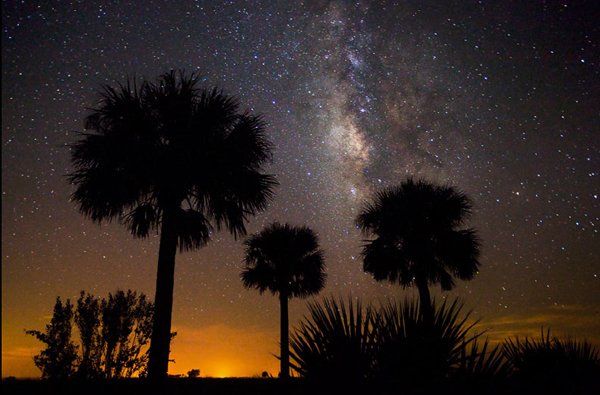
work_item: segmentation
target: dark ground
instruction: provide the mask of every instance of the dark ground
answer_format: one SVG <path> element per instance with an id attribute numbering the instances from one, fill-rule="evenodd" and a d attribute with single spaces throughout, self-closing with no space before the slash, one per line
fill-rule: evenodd
<path id="1" fill-rule="evenodd" d="M 118 395 L 122 394 L 131 395 L 197 395 L 251 395 L 255 394 L 264 395 L 339 395 L 385 395 L 390 394 L 414 395 L 437 394 L 450 395 L 454 394 L 469 395 L 484 394 L 488 395 L 551 394 L 600 394 L 600 387 L 589 388 L 575 384 L 556 387 L 531 382 L 523 383 L 511 382 L 497 383 L 493 386 L 453 385 L 455 386 L 444 385 L 439 388 L 426 390 L 405 388 L 400 382 L 392 387 L 385 387 L 373 382 L 363 382 L 343 383 L 330 381 L 326 382 L 318 382 L 295 378 L 284 381 L 277 379 L 243 378 L 174 378 L 158 382 L 144 379 L 92 380 L 79 380 L 55 381 L 2 379 L 2 395 L 56 395 Z"/>

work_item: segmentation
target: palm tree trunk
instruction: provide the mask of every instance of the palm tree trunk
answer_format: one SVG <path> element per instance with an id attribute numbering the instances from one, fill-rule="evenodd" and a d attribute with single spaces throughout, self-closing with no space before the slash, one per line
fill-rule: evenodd
<path id="1" fill-rule="evenodd" d="M 418 288 L 420 300 L 420 314 L 424 319 L 433 321 L 433 310 L 432 306 L 430 293 L 428 285 L 427 280 L 418 280 L 417 278 L 416 283 Z"/>
<path id="2" fill-rule="evenodd" d="M 280 377 L 283 379 L 289 378 L 289 325 L 288 302 L 288 295 L 282 291 L 280 294 L 280 307 L 281 313 L 280 332 L 281 352 L 280 350 L 281 358 L 280 360 L 281 364 L 281 370 Z"/>
<path id="3" fill-rule="evenodd" d="M 153 329 L 151 337 L 150 353 L 148 364 L 148 377 L 154 379 L 167 378 L 171 334 L 171 323 L 173 302 L 175 259 L 177 244 L 176 225 L 173 219 L 173 214 L 174 210 L 165 210 L 163 211 L 156 286 Z"/>

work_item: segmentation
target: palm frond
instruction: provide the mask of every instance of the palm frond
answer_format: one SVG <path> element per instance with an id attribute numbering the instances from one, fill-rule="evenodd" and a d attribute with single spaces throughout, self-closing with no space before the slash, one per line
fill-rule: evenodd
<path id="1" fill-rule="evenodd" d="M 476 338 L 467 334 L 476 323 L 467 323 L 470 312 L 462 316 L 462 304 L 456 301 L 448 305 L 445 300 L 439 307 L 433 302 L 434 320 L 429 320 L 420 313 L 419 305 L 417 300 L 409 300 L 398 304 L 391 301 L 381 306 L 376 327 L 376 336 L 377 342 L 376 373 L 383 381 L 398 382 L 411 382 L 415 385 L 428 385 L 445 379 L 459 362 L 462 350 Z"/>
<path id="2" fill-rule="evenodd" d="M 477 351 L 476 339 L 478 335 L 472 336 L 468 334 L 475 323 L 468 323 L 469 313 L 462 315 L 462 304 L 457 301 L 434 306 L 434 320 L 425 319 L 421 313 L 418 300 L 405 300 L 398 303 L 391 301 L 380 304 L 377 309 L 369 305 L 365 310 L 359 300 L 348 299 L 347 303 L 330 297 L 318 302 L 308 303 L 309 316 L 304 318 L 291 336 L 291 356 L 294 368 L 302 377 L 339 379 L 343 380 L 373 378 L 376 382 L 389 384 L 393 387 L 399 385 L 405 388 L 424 388 L 434 384 L 438 385 L 449 377 L 470 368 L 479 373 L 505 369 L 497 360 L 500 351 L 495 350 L 492 357 L 483 358 L 487 347 L 487 342 L 482 352 L 467 359 L 467 347 Z"/>
<path id="3" fill-rule="evenodd" d="M 544 334 L 543 328 L 539 339 L 526 337 L 522 340 L 518 336 L 513 339 L 509 338 L 503 344 L 504 353 L 514 368 L 516 376 L 523 379 L 541 379 L 551 382 L 559 381 L 564 383 L 574 381 L 587 382 L 591 379 L 600 377 L 600 357 L 597 349 L 586 341 L 581 341 L 571 338 L 562 339 L 551 335 L 548 328 Z"/>
<path id="4" fill-rule="evenodd" d="M 256 261 L 252 264 L 248 264 L 243 268 L 240 276 L 243 284 L 247 289 L 256 289 L 262 294 L 268 290 L 272 292 L 273 295 L 277 295 L 280 291 L 277 275 L 272 265 L 271 265 L 261 259 Z"/>
<path id="5" fill-rule="evenodd" d="M 372 349 L 374 345 L 373 330 L 374 318 L 373 311 L 370 306 L 364 310 L 360 301 L 353 302 L 349 297 L 347 304 L 342 300 L 337 301 L 332 297 L 323 299 L 322 303 L 308 303 L 309 314 L 295 330 L 290 339 L 292 366 L 302 377 L 322 379 L 334 379 L 354 380 L 367 378 L 371 373 Z"/>
<path id="6" fill-rule="evenodd" d="M 140 238 L 146 238 L 151 230 L 157 230 L 159 217 L 158 210 L 156 206 L 150 203 L 139 205 L 125 216 L 124 221 L 131 231 L 133 235 Z"/>
<path id="7" fill-rule="evenodd" d="M 191 209 L 185 210 L 181 208 L 178 212 L 176 220 L 178 225 L 177 228 L 177 234 L 180 251 L 188 251 L 197 249 L 206 245 L 210 240 L 212 230 L 212 226 L 205 216 L 200 212 Z"/>
<path id="8" fill-rule="evenodd" d="M 477 340 L 472 342 L 470 348 L 466 347 L 462 347 L 460 362 L 457 371 L 469 373 L 469 375 L 482 376 L 493 376 L 502 370 L 508 374 L 508 370 L 503 369 L 507 364 L 501 351 L 501 347 L 497 346 L 488 352 L 489 340 L 486 339 L 481 346 Z"/>

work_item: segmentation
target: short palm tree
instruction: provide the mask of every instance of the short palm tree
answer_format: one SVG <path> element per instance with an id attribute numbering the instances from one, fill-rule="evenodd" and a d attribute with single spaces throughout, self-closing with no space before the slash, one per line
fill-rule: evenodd
<path id="1" fill-rule="evenodd" d="M 251 236 L 246 240 L 245 264 L 241 274 L 242 282 L 246 288 L 259 290 L 261 294 L 268 290 L 274 295 L 279 295 L 281 316 L 280 328 L 281 356 L 281 377 L 286 379 L 289 375 L 289 331 L 288 300 L 293 297 L 304 298 L 317 293 L 323 289 L 326 277 L 323 252 L 319 246 L 318 238 L 313 230 L 305 226 L 293 226 L 276 222 L 264 228 L 261 232 Z"/>
<path id="2" fill-rule="evenodd" d="M 376 237 L 366 242 L 362 252 L 365 272 L 371 273 L 377 281 L 387 280 L 405 287 L 416 285 L 419 291 L 421 313 L 431 316 L 432 312 L 429 284 L 439 284 L 443 290 L 450 290 L 455 287 L 454 277 L 461 279 L 472 279 L 477 272 L 479 265 L 480 241 L 473 228 L 463 229 L 459 228 L 471 214 L 472 205 L 470 199 L 463 193 L 450 186 L 440 186 L 421 180 L 416 181 L 409 178 L 398 186 L 387 188 L 377 193 L 372 202 L 364 206 L 356 219 L 357 226 L 367 235 Z"/>
<path id="3" fill-rule="evenodd" d="M 71 197 L 79 206 L 81 212 L 96 222 L 116 220 L 127 226 L 135 237 L 145 238 L 153 231 L 160 233 L 154 324 L 152 335 L 148 375 L 154 378 L 166 377 L 167 373 L 171 330 L 175 260 L 177 250 L 195 250 L 208 243 L 213 230 L 226 229 L 236 237 L 245 235 L 247 218 L 265 209 L 272 197 L 277 182 L 274 176 L 263 173 L 262 166 L 272 160 L 272 145 L 265 136 L 265 125 L 261 116 L 239 111 L 239 100 L 216 89 L 198 89 L 198 75 L 172 71 L 159 77 L 156 83 L 144 82 L 138 87 L 135 81 L 116 87 L 104 86 L 99 104 L 84 121 L 87 132 L 81 134 L 81 139 L 71 146 L 72 162 L 76 169 L 67 177 L 76 188 Z"/>

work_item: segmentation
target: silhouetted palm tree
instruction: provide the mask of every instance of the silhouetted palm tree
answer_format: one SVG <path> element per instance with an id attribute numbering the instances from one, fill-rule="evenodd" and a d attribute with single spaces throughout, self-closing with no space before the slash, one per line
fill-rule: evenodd
<path id="1" fill-rule="evenodd" d="M 159 77 L 156 83 L 143 82 L 139 88 L 134 81 L 117 87 L 103 86 L 100 103 L 85 120 L 85 128 L 92 131 L 81 134 L 82 138 L 71 147 L 72 161 L 76 169 L 69 177 L 69 182 L 77 187 L 71 198 L 79 205 L 81 212 L 96 222 L 116 220 L 126 225 L 135 237 L 146 238 L 152 230 L 160 233 L 160 239 L 155 304 L 155 319 L 151 343 L 149 377 L 163 377 L 167 375 L 173 295 L 176 250 L 191 250 L 203 247 L 209 240 L 214 227 L 218 230 L 224 227 L 236 237 L 246 235 L 245 223 L 249 217 L 265 209 L 277 184 L 274 176 L 263 173 L 262 166 L 272 159 L 272 145 L 264 135 L 265 125 L 260 115 L 254 115 L 247 111 L 240 114 L 238 100 L 216 89 L 209 90 L 197 88 L 197 75 L 186 76 L 184 72 L 171 71 Z"/>
<path id="2" fill-rule="evenodd" d="M 438 186 L 423 180 L 414 181 L 411 177 L 398 186 L 387 188 L 377 193 L 372 202 L 367 204 L 356 218 L 356 223 L 366 235 L 373 235 L 376 239 L 367 241 L 363 248 L 364 271 L 372 274 L 377 281 L 388 280 L 406 287 L 416 284 L 420 295 L 421 313 L 430 316 L 432 312 L 430 293 L 428 288 L 430 284 L 441 284 L 442 290 L 451 290 L 455 285 L 453 277 L 461 279 L 472 279 L 477 272 L 479 265 L 480 242 L 474 229 L 458 229 L 470 215 L 472 206 L 470 199 L 463 193 L 450 186 Z"/>
<path id="3" fill-rule="evenodd" d="M 299 227 L 286 224 L 282 225 L 276 222 L 263 229 L 260 233 L 251 236 L 246 240 L 245 265 L 241 274 L 242 283 L 249 289 L 257 289 L 262 293 L 268 290 L 274 295 L 279 295 L 281 316 L 281 377 L 285 378 L 289 376 L 289 333 L 288 300 L 293 297 L 304 298 L 320 292 L 324 286 L 325 280 L 323 251 L 319 247 L 318 237 L 310 228 L 303 226 Z"/>

